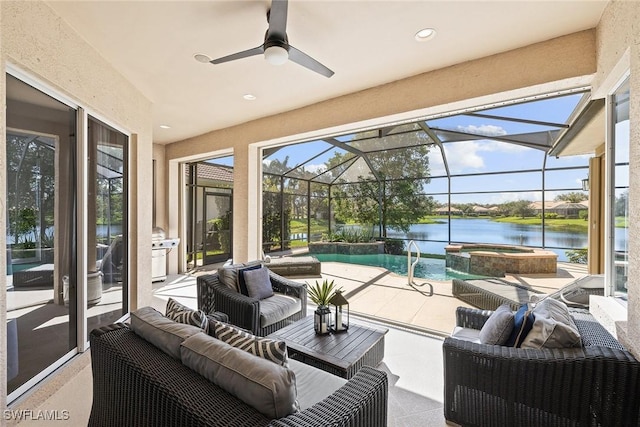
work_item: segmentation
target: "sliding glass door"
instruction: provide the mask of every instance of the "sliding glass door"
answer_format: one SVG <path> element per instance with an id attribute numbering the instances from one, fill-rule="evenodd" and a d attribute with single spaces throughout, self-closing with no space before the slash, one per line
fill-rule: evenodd
<path id="1" fill-rule="evenodd" d="M 6 212 L 7 264 L 7 390 L 10 401 L 73 354 L 77 346 L 76 279 L 76 124 L 77 110 L 35 89 L 12 76 L 7 74 L 7 112 L 6 152 L 7 196 Z"/>
<path id="2" fill-rule="evenodd" d="M 77 353 L 85 349 L 89 333 L 93 328 L 119 321 L 128 310 L 128 135 L 85 113 L 82 108 L 48 94 L 7 73 L 6 148 L 7 198 L 6 202 L 7 312 L 7 395 L 10 403 Z"/>

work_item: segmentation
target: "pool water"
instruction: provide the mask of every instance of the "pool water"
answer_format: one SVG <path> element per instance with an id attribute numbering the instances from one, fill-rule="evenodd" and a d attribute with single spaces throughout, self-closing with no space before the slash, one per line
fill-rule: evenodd
<path id="1" fill-rule="evenodd" d="M 396 274 L 407 276 L 407 255 L 401 255 L 377 254 L 359 255 L 337 254 L 313 254 L 320 262 L 338 262 L 379 267 L 384 268 Z M 483 277 L 483 276 L 472 275 L 449 269 L 445 265 L 445 259 L 429 258 L 422 257 L 415 267 L 414 273 L 414 277 L 434 280 L 471 279 Z M 415 261 L 415 257 L 411 260 Z"/>

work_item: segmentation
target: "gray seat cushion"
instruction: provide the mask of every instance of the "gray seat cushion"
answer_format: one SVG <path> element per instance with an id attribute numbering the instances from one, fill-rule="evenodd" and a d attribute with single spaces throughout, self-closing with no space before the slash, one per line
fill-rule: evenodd
<path id="1" fill-rule="evenodd" d="M 291 370 L 251 354 L 203 333 L 199 333 L 185 340 L 181 347 L 181 359 L 184 364 L 209 380 L 270 418 L 281 418 L 298 411 L 295 373 Z"/>
<path id="2" fill-rule="evenodd" d="M 458 339 L 475 343 L 481 344 L 480 337 L 480 330 L 469 328 L 465 328 L 456 326 L 451 334 L 451 337 Z"/>
<path id="3" fill-rule="evenodd" d="M 342 378 L 290 358 L 289 363 L 289 368 L 295 373 L 298 403 L 301 411 L 309 408 L 332 394 L 342 386 L 347 383 L 346 379 Z"/>
<path id="4" fill-rule="evenodd" d="M 301 309 L 301 300 L 297 298 L 281 294 L 275 293 L 273 296 L 260 300 L 260 326 L 263 328 L 278 322 L 300 311 Z"/>

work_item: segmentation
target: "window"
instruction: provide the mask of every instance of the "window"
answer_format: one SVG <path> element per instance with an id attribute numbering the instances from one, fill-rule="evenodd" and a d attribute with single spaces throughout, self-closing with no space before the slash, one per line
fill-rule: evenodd
<path id="1" fill-rule="evenodd" d="M 609 278 L 607 282 L 612 284 L 612 290 L 615 295 L 626 296 L 627 292 L 628 268 L 629 253 L 628 248 L 629 197 L 629 142 L 630 136 L 629 103 L 630 96 L 629 79 L 627 78 L 614 93 L 611 98 L 610 119 L 612 124 L 609 151 L 609 165 L 612 170 L 609 189 L 609 210 L 611 220 L 609 224 L 609 239 L 610 245 L 608 250 L 609 256 Z"/>

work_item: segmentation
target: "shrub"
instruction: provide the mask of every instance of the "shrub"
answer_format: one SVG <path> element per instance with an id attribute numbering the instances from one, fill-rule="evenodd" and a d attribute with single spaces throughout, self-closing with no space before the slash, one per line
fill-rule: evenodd
<path id="1" fill-rule="evenodd" d="M 384 243 L 384 250 L 386 254 L 398 255 L 402 255 L 404 253 L 404 249 L 405 245 L 403 240 L 395 239 L 386 239 Z"/>
<path id="2" fill-rule="evenodd" d="M 565 251 L 565 253 L 570 263 L 574 263 L 583 264 L 587 264 L 588 254 L 588 248 L 580 249 L 569 250 Z"/>

